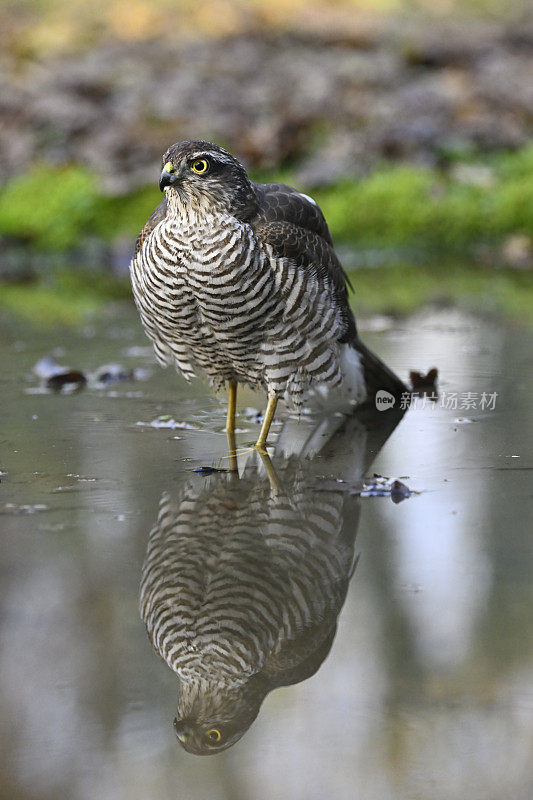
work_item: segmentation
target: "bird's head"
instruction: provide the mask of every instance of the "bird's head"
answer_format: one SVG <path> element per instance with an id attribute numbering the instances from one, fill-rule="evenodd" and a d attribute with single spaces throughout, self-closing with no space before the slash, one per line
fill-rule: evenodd
<path id="1" fill-rule="evenodd" d="M 208 142 L 187 140 L 172 145 L 162 157 L 162 168 L 159 184 L 161 191 L 165 192 L 169 206 L 192 208 L 209 208 L 227 212 L 241 219 L 246 219 L 254 213 L 257 203 L 255 192 L 244 168 L 236 158 L 219 146 Z"/>
<path id="2" fill-rule="evenodd" d="M 268 689 L 262 680 L 256 675 L 246 682 L 231 688 L 215 684 L 191 687 L 182 686 L 174 728 L 177 738 L 185 750 L 196 755 L 214 755 L 230 747 L 238 741 L 248 729 L 257 716 L 262 702 Z"/>

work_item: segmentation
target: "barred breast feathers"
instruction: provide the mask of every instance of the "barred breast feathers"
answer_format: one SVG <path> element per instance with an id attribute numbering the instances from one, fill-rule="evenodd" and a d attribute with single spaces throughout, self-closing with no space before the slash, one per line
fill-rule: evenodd
<path id="1" fill-rule="evenodd" d="M 269 498 L 269 486 L 253 481 L 244 486 L 230 484 L 222 480 L 208 483 L 204 489 L 187 486 L 177 503 L 164 494 L 156 524 L 151 533 L 142 576 L 141 612 L 154 648 L 184 681 L 215 680 L 221 684 L 244 682 L 271 663 L 282 671 L 289 662 L 303 661 L 328 633 L 342 605 L 353 558 L 352 544 L 342 538 L 344 497 L 336 493 L 315 495 L 298 488 L 298 476 L 294 475 L 290 497 Z M 322 631 L 322 621 L 331 620 Z"/>
<path id="2" fill-rule="evenodd" d="M 344 381 L 339 341 L 343 332 L 343 320 L 332 284 L 328 279 L 314 280 L 292 257 L 280 257 L 269 243 L 263 242 L 252 227 L 230 215 L 204 208 L 193 211 L 188 207 L 177 216 L 170 213 L 156 224 L 140 245 L 131 269 L 134 294 L 146 332 L 153 343 L 158 361 L 164 365 L 174 363 L 188 381 L 202 369 L 217 389 L 229 379 L 266 389 L 282 396 L 294 407 L 299 407 L 311 388 L 323 399 L 329 394 L 320 387 L 337 387 Z M 357 389 L 352 397 L 357 402 L 361 393 Z"/>

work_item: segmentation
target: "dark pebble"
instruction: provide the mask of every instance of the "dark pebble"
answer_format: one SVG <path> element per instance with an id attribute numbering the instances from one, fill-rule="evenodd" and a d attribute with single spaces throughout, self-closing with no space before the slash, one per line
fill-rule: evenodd
<path id="1" fill-rule="evenodd" d="M 63 373 L 56 374 L 46 380 L 46 387 L 57 393 L 63 392 L 67 393 L 79 391 L 87 384 L 87 378 L 81 371 L 75 370 L 71 370 Z"/>
<path id="2" fill-rule="evenodd" d="M 391 499 L 393 503 L 397 504 L 410 497 L 412 493 L 410 489 L 404 484 L 400 480 L 396 480 L 391 484 L 390 495 Z"/>
<path id="3" fill-rule="evenodd" d="M 111 364 L 101 367 L 95 374 L 94 378 L 97 383 L 106 385 L 112 383 L 132 381 L 135 379 L 134 370 L 125 368 L 121 365 L 117 364 Z"/>

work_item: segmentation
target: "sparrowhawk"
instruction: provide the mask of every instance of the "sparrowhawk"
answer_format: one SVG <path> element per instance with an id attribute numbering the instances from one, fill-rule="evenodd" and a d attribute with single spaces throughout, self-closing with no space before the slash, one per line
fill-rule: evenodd
<path id="1" fill-rule="evenodd" d="M 157 519 L 151 531 L 142 572 L 140 608 L 152 646 L 178 677 L 179 690 L 174 732 L 187 751 L 201 755 L 216 754 L 236 743 L 252 724 L 266 695 L 275 688 L 301 682 L 316 672 L 332 648 L 337 622 L 356 563 L 354 548 L 360 508 L 359 494 L 366 471 L 401 417 L 402 411 L 385 415 L 365 407 L 349 417 L 328 414 L 321 418 L 287 419 L 278 438 L 273 462 L 260 451 L 262 463 L 272 468 L 261 473 L 255 458 L 249 458 L 241 478 L 216 473 L 200 484 L 191 481 L 176 495 L 163 492 Z M 323 478 L 333 467 L 342 480 Z"/>
<path id="2" fill-rule="evenodd" d="M 154 345 L 157 358 L 162 365 L 173 365 L 188 379 L 203 371 L 216 390 L 227 384 L 229 389 L 227 429 L 234 431 L 236 392 L 239 383 L 262 389 L 268 394 L 268 405 L 256 447 L 264 448 L 279 397 L 296 410 L 316 399 L 324 404 L 347 409 L 371 398 L 380 387 L 398 396 L 406 387 L 358 338 L 354 317 L 349 305 L 346 275 L 334 251 L 330 232 L 321 210 L 313 199 L 282 183 L 261 184 L 251 181 L 239 161 L 224 149 L 210 142 L 189 140 L 174 144 L 163 154 L 160 187 L 166 198 L 157 206 L 138 237 L 131 272 L 134 295 L 146 331 Z"/>
<path id="3" fill-rule="evenodd" d="M 279 488 L 273 493 L 266 475 L 248 475 L 236 481 L 233 476 L 214 474 L 201 485 L 189 483 L 177 496 L 163 493 L 157 521 L 150 533 L 141 586 L 141 614 L 154 649 L 179 678 L 179 694 L 174 728 L 178 739 L 187 751 L 200 755 L 215 754 L 237 742 L 253 722 L 266 695 L 275 688 L 296 683 L 313 675 L 328 654 L 335 636 L 336 624 L 354 567 L 354 544 L 358 514 L 357 498 L 335 490 L 317 492 L 314 486 L 307 486 L 297 461 L 292 460 L 279 471 Z"/>

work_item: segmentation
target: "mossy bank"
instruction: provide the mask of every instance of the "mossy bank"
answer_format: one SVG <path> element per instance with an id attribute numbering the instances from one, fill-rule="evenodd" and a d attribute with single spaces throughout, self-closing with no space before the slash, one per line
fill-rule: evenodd
<path id="1" fill-rule="evenodd" d="M 371 311 L 407 311 L 420 302 L 461 300 L 486 308 L 527 317 L 532 313 L 531 246 L 533 235 L 533 146 L 484 158 L 447 157 L 439 170 L 415 166 L 384 164 L 359 181 L 347 180 L 322 188 L 300 187 L 311 192 L 324 210 L 336 244 L 355 253 L 357 304 Z M 113 278 L 103 268 L 84 269 L 84 244 L 96 241 L 112 244 L 121 241 L 125 253 L 161 196 L 155 186 L 148 186 L 128 196 L 113 197 L 102 193 L 96 176 L 77 164 L 61 167 L 39 166 L 5 184 L 0 191 L 0 234 L 6 246 L 23 245 L 24 251 L 42 255 L 50 267 L 36 275 L 25 275 L 26 286 L 8 285 L 4 268 L 0 303 L 20 310 L 32 302 L 69 319 L 78 317 L 85 309 L 96 307 L 101 298 L 128 294 L 124 278 Z M 281 179 L 295 184 L 294 176 L 289 173 L 255 176 L 261 180 Z M 505 246 L 511 239 L 519 244 L 519 249 Z M 69 295 L 68 314 L 60 313 Z"/>

